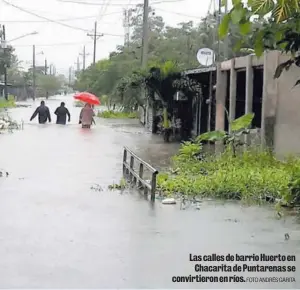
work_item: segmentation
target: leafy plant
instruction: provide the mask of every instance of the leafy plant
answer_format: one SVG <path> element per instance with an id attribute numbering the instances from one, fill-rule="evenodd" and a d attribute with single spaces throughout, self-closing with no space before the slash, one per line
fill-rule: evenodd
<path id="1" fill-rule="evenodd" d="M 230 132 L 220 131 L 215 131 L 207 132 L 198 136 L 196 139 L 197 142 L 209 141 L 214 142 L 220 141 L 224 141 L 226 145 L 229 145 L 232 150 L 233 156 L 236 156 L 236 148 L 245 144 L 242 137 L 250 133 L 250 132 L 249 128 L 252 122 L 254 117 L 254 113 L 250 113 L 245 115 L 244 115 L 230 122 L 230 127 L 231 131 Z"/>
<path id="2" fill-rule="evenodd" d="M 186 141 L 181 144 L 181 147 L 180 147 L 178 156 L 183 159 L 186 160 L 191 160 L 196 158 L 197 160 L 197 156 L 201 153 L 202 149 L 202 145 L 200 144 L 189 142 L 191 141 Z"/>
<path id="3" fill-rule="evenodd" d="M 265 50 L 279 50 L 285 53 L 291 53 L 291 58 L 278 66 L 273 78 L 278 78 L 284 69 L 287 70 L 294 64 L 300 68 L 300 57 L 298 54 L 300 46 L 300 30 L 299 32 L 300 19 L 299 0 L 246 0 L 248 1 L 234 0 L 232 8 L 224 17 L 219 27 L 219 34 L 222 38 L 226 37 L 234 27 L 238 27 L 240 34 L 240 45 L 235 48 L 239 50 L 244 43 L 249 42 L 250 38 L 254 44 L 254 51 L 257 56 L 261 56 Z M 254 24 L 260 21 L 262 22 L 262 26 L 253 29 Z M 296 81 L 296 85 L 300 83 L 300 81 Z M 227 1 L 225 0 L 223 4 Z"/>
<path id="4" fill-rule="evenodd" d="M 0 109 L 11 108 L 17 107 L 16 106 L 16 105 L 14 97 L 10 95 L 9 97 L 8 95 L 8 100 L 7 100 L 0 98 Z"/>

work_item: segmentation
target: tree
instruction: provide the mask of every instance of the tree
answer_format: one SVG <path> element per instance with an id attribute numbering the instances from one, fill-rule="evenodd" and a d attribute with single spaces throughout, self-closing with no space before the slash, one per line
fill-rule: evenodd
<path id="1" fill-rule="evenodd" d="M 5 66 L 8 68 L 13 64 L 16 59 L 16 56 L 13 54 L 14 50 L 12 46 L 7 46 L 7 48 L 0 48 L 0 75 L 3 75 L 5 70 Z"/>
<path id="2" fill-rule="evenodd" d="M 288 69 L 293 64 L 300 66 L 300 57 L 296 54 L 299 52 L 300 44 L 300 21 L 299 0 L 282 0 L 278 1 L 272 0 L 248 0 L 244 2 L 240 0 L 235 0 L 233 3 L 233 8 L 224 17 L 219 29 L 220 36 L 223 37 L 228 34 L 233 27 L 238 28 L 241 36 L 240 44 L 242 45 L 249 37 L 254 45 L 254 50 L 257 56 L 261 56 L 265 50 L 279 50 L 286 53 L 291 53 L 291 59 L 279 65 L 274 75 L 275 79 L 279 77 L 284 69 Z M 259 22 L 260 26 L 256 27 Z"/>
<path id="3" fill-rule="evenodd" d="M 74 89 L 81 90 L 87 90 L 99 96 L 106 95 L 109 99 L 108 103 L 122 103 L 125 108 L 132 108 L 132 106 L 143 104 L 144 100 L 139 87 L 135 87 L 128 85 L 132 82 L 137 83 L 138 76 L 135 72 L 140 72 L 141 60 L 142 26 L 142 5 L 137 5 L 135 9 L 131 9 L 130 23 L 132 28 L 130 42 L 117 46 L 116 50 L 111 53 L 108 59 L 102 60 L 78 74 Z M 162 17 L 156 14 L 155 10 L 150 7 L 149 20 L 149 48 L 148 53 L 149 67 L 159 67 L 164 63 L 176 63 L 179 72 L 191 68 L 199 67 L 196 57 L 197 52 L 199 48 L 208 47 L 216 50 L 218 46 L 217 38 L 218 34 L 217 20 L 215 15 L 210 14 L 197 24 L 192 21 L 179 23 L 176 27 L 166 26 Z M 236 28 L 228 37 L 229 46 L 228 57 L 243 55 L 244 53 L 240 51 L 234 51 L 233 47 L 239 44 L 239 32 Z M 253 47 L 252 43 L 249 41 L 245 43 L 244 47 Z M 221 48 L 225 43 L 221 42 Z"/>
<path id="4" fill-rule="evenodd" d="M 37 74 L 37 77 L 36 82 L 38 90 L 40 94 L 40 96 L 46 96 L 47 91 L 50 95 L 55 93 L 62 88 L 62 84 L 60 79 L 57 77 L 53 75 L 51 75 Z"/>

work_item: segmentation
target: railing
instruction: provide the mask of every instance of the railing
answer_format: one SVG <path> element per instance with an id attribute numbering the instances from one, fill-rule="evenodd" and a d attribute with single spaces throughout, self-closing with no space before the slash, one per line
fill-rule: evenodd
<path id="1" fill-rule="evenodd" d="M 126 147 L 124 147 L 123 158 L 123 174 L 129 181 L 131 183 L 138 186 L 139 189 L 143 189 L 145 196 L 148 196 L 149 190 L 151 195 L 151 201 L 155 201 L 156 185 L 156 179 L 158 171 L 149 164 L 143 160 L 130 150 Z M 129 164 L 128 161 L 128 156 L 129 158 Z M 145 179 L 149 178 L 150 180 Z"/>

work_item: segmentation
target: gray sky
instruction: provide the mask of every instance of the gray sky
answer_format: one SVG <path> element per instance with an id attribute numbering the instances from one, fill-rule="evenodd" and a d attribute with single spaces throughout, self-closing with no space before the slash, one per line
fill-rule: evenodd
<path id="1" fill-rule="evenodd" d="M 58 0 L 4 0 L 10 3 L 35 14 L 41 17 L 37 17 L 7 4 L 0 0 L 0 23 L 6 25 L 6 37 L 7 41 L 37 30 L 38 34 L 25 37 L 11 42 L 15 48 L 19 59 L 23 61 L 23 66 L 28 68 L 32 63 L 32 45 L 36 44 L 36 65 L 43 65 L 46 56 L 49 65 L 52 63 L 56 66 L 57 73 L 67 74 L 69 66 L 77 67 L 75 63 L 79 54 L 83 49 L 83 45 L 86 45 L 86 52 L 90 54 L 86 60 L 87 67 L 92 61 L 93 46 L 92 39 L 86 35 L 88 30 L 92 32 L 94 25 L 94 21 L 98 20 L 98 32 L 105 35 L 97 41 L 97 60 L 107 57 L 109 53 L 115 49 L 116 45 L 123 44 L 124 40 L 123 15 L 122 9 L 133 7 L 133 4 L 143 3 L 143 0 L 72 0 L 80 2 L 96 3 L 100 4 L 98 6 L 69 3 L 64 3 Z M 164 19 L 167 25 L 175 25 L 180 22 L 193 20 L 197 23 L 208 11 L 211 0 L 176 0 L 179 2 L 174 2 L 164 3 L 171 0 L 150 0 L 150 4 L 156 11 L 157 15 L 161 15 Z M 70 21 L 62 21 L 60 22 L 71 26 L 78 27 L 73 29 L 41 18 L 46 17 L 51 20 L 74 19 Z M 82 57 L 79 58 L 82 66 Z M 155 2 L 160 2 L 162 3 L 151 4 Z M 108 34 L 120 35 L 114 36 Z"/>

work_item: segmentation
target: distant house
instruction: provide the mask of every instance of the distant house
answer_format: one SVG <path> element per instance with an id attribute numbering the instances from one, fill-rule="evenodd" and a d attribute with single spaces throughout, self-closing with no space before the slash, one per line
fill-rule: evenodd
<path id="1" fill-rule="evenodd" d="M 16 97 L 16 100 L 25 100 L 28 98 L 32 98 L 33 94 L 33 92 L 32 87 L 28 86 L 21 85 L 7 84 L 7 87 L 8 95 L 12 95 Z M 5 84 L 2 82 L 0 82 L 0 96 L 4 97 L 4 92 Z"/>

